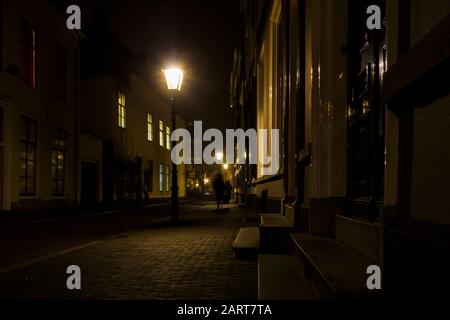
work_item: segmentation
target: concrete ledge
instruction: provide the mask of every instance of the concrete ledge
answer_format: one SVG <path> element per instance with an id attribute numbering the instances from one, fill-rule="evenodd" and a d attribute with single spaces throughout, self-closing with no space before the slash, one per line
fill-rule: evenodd
<path id="1" fill-rule="evenodd" d="M 258 300 L 312 300 L 317 298 L 302 274 L 301 266 L 295 256 L 287 255 L 258 255 Z"/>
<path id="2" fill-rule="evenodd" d="M 337 241 L 323 237 L 313 236 L 308 234 L 292 233 L 290 235 L 305 263 L 305 269 L 308 269 L 309 274 L 307 278 L 311 283 L 311 286 L 315 288 L 317 293 L 323 298 L 350 297 L 359 297 L 371 293 L 366 286 L 367 275 L 366 272 L 368 266 L 375 263 Z"/>
<path id="3" fill-rule="evenodd" d="M 382 249 L 382 243 L 381 228 L 379 223 L 370 223 L 338 215 L 336 217 L 336 239 L 351 248 L 363 255 L 371 260 L 381 263 Z"/>
<path id="4" fill-rule="evenodd" d="M 279 214 L 260 214 L 260 216 L 261 222 L 260 227 L 293 227 L 293 225 L 286 216 Z"/>
<path id="5" fill-rule="evenodd" d="M 249 227 L 245 228 L 241 228 L 234 242 L 233 243 L 232 248 L 235 253 L 236 258 L 241 259 L 251 258 L 255 258 L 259 250 L 260 246 L 260 236 L 258 227 Z"/>

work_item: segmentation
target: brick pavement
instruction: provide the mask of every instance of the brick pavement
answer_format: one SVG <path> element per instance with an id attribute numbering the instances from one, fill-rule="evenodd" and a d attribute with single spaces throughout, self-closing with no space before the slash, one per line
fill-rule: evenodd
<path id="1" fill-rule="evenodd" d="M 0 298 L 94 299 L 257 299 L 257 261 L 241 261 L 234 258 L 231 246 L 240 226 L 244 225 L 242 220 L 251 216 L 248 211 L 234 207 L 221 212 L 214 211 L 212 205 L 201 210 L 197 210 L 181 216 L 182 222 L 177 226 L 172 226 L 168 223 L 161 223 L 125 233 L 119 236 L 102 241 L 86 248 L 50 259 L 31 266 L 0 275 Z M 82 273 L 82 290 L 69 291 L 66 287 L 66 267 L 72 264 L 80 265 Z"/>

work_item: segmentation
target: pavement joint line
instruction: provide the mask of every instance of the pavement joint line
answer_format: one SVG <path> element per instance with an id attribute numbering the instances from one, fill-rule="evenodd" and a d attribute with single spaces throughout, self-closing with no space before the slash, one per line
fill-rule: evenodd
<path id="1" fill-rule="evenodd" d="M 20 269 L 22 269 L 32 265 L 74 252 L 82 250 L 109 240 L 113 240 L 118 238 L 134 230 L 127 230 L 116 234 L 108 236 L 103 239 L 89 242 L 85 244 L 66 249 L 41 257 L 37 258 L 8 267 L 0 268 L 0 275 Z M 155 220 L 150 224 L 155 224 L 170 220 L 170 217 L 165 217 Z M 204 210 L 208 207 L 204 206 L 200 208 L 193 208 L 182 213 L 188 213 L 197 210 Z"/>

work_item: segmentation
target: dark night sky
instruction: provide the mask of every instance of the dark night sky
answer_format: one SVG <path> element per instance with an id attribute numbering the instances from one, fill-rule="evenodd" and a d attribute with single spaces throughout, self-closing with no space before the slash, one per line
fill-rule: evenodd
<path id="1" fill-rule="evenodd" d="M 231 114 L 229 106 L 229 85 L 232 63 L 233 47 L 237 42 L 239 0 L 126 0 L 107 0 L 108 24 L 114 32 L 131 50 L 136 55 L 146 51 L 149 56 L 149 72 L 155 82 L 163 80 L 162 67 L 175 61 L 186 71 L 186 76 L 178 106 L 180 113 L 188 120 L 201 120 L 205 121 L 204 127 L 230 128 L 231 122 Z"/>

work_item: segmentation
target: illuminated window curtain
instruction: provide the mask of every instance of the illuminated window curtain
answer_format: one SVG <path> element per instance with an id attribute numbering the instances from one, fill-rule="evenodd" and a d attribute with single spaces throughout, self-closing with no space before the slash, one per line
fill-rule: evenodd
<path id="1" fill-rule="evenodd" d="M 164 147 L 164 123 L 161 121 L 159 121 L 159 140 L 160 146 Z"/>
<path id="2" fill-rule="evenodd" d="M 169 126 L 167 126 L 166 129 L 166 147 L 169 151 L 171 147 L 171 139 L 170 134 L 171 136 L 171 130 Z"/>
<path id="3" fill-rule="evenodd" d="M 159 186 L 160 192 L 163 192 L 164 188 L 164 165 L 162 164 L 160 164 L 159 177 Z"/>
<path id="4" fill-rule="evenodd" d="M 148 141 L 153 141 L 153 119 L 152 114 L 148 113 L 147 116 L 147 137 Z"/>
<path id="5" fill-rule="evenodd" d="M 166 191 L 169 192 L 170 190 L 170 166 L 167 165 L 166 168 Z"/>
<path id="6" fill-rule="evenodd" d="M 119 127 L 124 128 L 126 128 L 126 106 L 125 95 L 121 92 L 119 92 L 118 95 L 118 123 Z"/>

